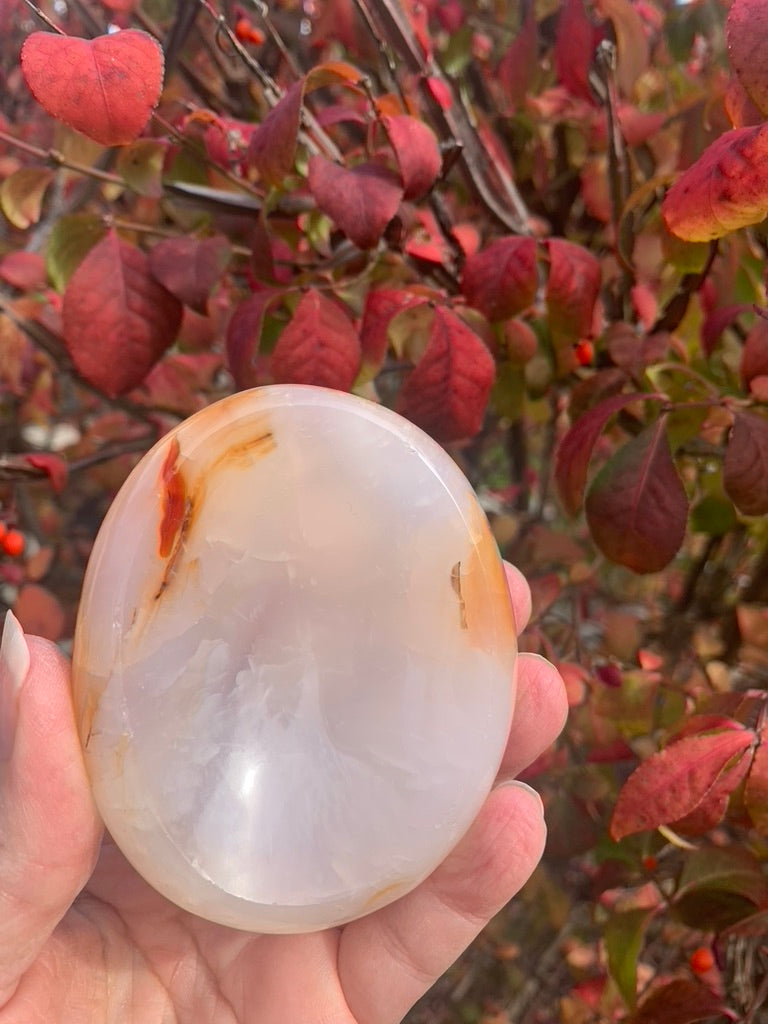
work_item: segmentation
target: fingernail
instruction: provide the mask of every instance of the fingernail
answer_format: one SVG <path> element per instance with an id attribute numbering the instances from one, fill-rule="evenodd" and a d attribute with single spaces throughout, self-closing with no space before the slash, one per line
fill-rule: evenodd
<path id="1" fill-rule="evenodd" d="M 9 760 L 13 749 L 18 715 L 18 697 L 29 670 L 30 662 L 29 650 L 20 624 L 12 612 L 8 611 L 6 615 L 0 645 L 0 760 Z"/>
<path id="2" fill-rule="evenodd" d="M 514 779 L 504 780 L 506 779 L 498 779 L 493 789 L 507 788 L 514 787 L 526 793 L 527 797 L 531 799 L 535 802 L 542 817 L 544 816 L 544 809 L 542 800 L 538 792 L 527 784 Z"/>

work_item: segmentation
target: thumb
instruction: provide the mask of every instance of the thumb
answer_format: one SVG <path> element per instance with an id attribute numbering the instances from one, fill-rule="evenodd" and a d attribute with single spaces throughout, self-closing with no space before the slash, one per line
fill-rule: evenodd
<path id="1" fill-rule="evenodd" d="M 33 961 L 91 874 L 99 849 L 102 827 L 93 804 L 75 726 L 67 662 L 54 645 L 37 637 L 25 637 L 16 618 L 8 611 L 0 646 L 0 863 L 0 1008 L 10 999 L 20 978 Z"/>

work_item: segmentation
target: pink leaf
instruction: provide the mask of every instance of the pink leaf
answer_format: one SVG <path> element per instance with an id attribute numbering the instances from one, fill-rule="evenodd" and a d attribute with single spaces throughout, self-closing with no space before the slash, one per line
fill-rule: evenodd
<path id="1" fill-rule="evenodd" d="M 660 400 L 662 396 L 634 394 L 613 395 L 588 411 L 576 421 L 562 439 L 556 453 L 555 478 L 563 505 L 570 515 L 575 515 L 581 506 L 587 477 L 588 468 L 594 446 L 612 416 L 630 403 L 644 399 Z"/>
<path id="2" fill-rule="evenodd" d="M 219 280 L 231 257 L 231 249 L 227 240 L 221 235 L 202 240 L 191 238 L 177 238 L 160 241 L 149 253 L 149 263 L 151 275 L 182 302 L 203 315 L 206 311 L 208 299 L 212 289 Z"/>
<path id="3" fill-rule="evenodd" d="M 65 460 L 54 454 L 40 452 L 23 455 L 24 460 L 31 466 L 45 472 L 49 479 L 51 486 L 56 493 L 61 493 L 66 486 L 68 475 L 68 466 Z"/>
<path id="4" fill-rule="evenodd" d="M 688 503 L 685 490 L 673 463 L 666 434 L 666 416 L 661 416 L 655 423 L 622 447 L 606 464 L 593 482 L 586 499 L 586 515 L 591 534 L 601 551 L 614 561 L 640 573 L 656 572 L 665 567 L 677 553 L 684 538 L 687 521 Z"/>
<path id="5" fill-rule="evenodd" d="M 355 245 L 362 249 L 372 248 L 378 243 L 386 226 L 398 210 L 403 193 L 399 180 L 393 172 L 376 164 L 365 163 L 348 170 L 320 156 L 313 156 L 309 162 L 309 187 L 318 207 L 331 218 Z"/>
<path id="6" fill-rule="evenodd" d="M 63 297 L 62 316 L 64 341 L 78 371 L 85 379 L 113 397 L 138 385 L 167 348 L 173 344 L 182 319 L 182 304 L 150 275 L 147 257 L 139 249 L 120 240 L 114 231 L 110 231 L 88 254 L 71 277 Z"/>
<path id="7" fill-rule="evenodd" d="M 589 73 L 599 36 L 595 27 L 587 15 L 582 0 L 564 0 L 558 19 L 554 55 L 555 69 L 559 80 L 573 96 L 593 102 L 594 100 L 589 83 Z"/>
<path id="8" fill-rule="evenodd" d="M 768 514 L 768 420 L 755 414 L 736 412 L 723 463 L 723 480 L 726 493 L 743 514 L 755 516 Z"/>
<path id="9" fill-rule="evenodd" d="M 128 29 L 90 39 L 85 39 L 44 32 L 34 32 L 26 39 L 21 52 L 21 65 L 26 82 L 35 98 L 50 115 L 105 146 L 123 145 L 133 141 L 140 135 L 160 97 L 164 68 L 163 51 L 156 39 L 143 31 Z"/>
<path id="10" fill-rule="evenodd" d="M 628 835 L 653 829 L 681 818 L 695 809 L 707 795 L 731 760 L 744 753 L 755 739 L 752 730 L 728 730 L 684 738 L 652 756 L 635 770 L 620 791 L 611 821 L 610 832 L 617 841 Z"/>
<path id="11" fill-rule="evenodd" d="M 382 122 L 397 160 L 403 188 L 403 197 L 409 200 L 418 199 L 430 190 L 441 170 L 442 160 L 437 140 L 433 132 L 424 122 L 408 115 L 383 117 Z"/>
<path id="12" fill-rule="evenodd" d="M 465 263 L 461 285 L 468 304 L 479 310 L 491 321 L 504 320 L 521 312 L 533 303 L 538 285 L 538 276 L 535 239 L 528 237 L 506 237 L 493 242 L 483 250 L 469 257 Z"/>
<path id="13" fill-rule="evenodd" d="M 352 387 L 360 365 L 361 355 L 359 338 L 352 321 L 339 305 L 315 289 L 310 289 L 302 297 L 289 323 L 282 333 L 272 353 L 270 364 L 272 376 L 277 383 L 311 384 L 347 391 Z"/>
<path id="14" fill-rule="evenodd" d="M 495 366 L 492 356 L 478 335 L 472 330 L 452 311 L 444 307 L 436 307 L 428 343 L 423 356 L 404 384 L 398 399 L 398 411 L 441 441 L 446 442 L 474 436 L 481 428 L 495 374 Z"/>
<path id="15" fill-rule="evenodd" d="M 734 0 L 730 8 L 726 24 L 726 33 L 730 62 L 748 96 L 763 116 L 768 116 L 768 62 L 764 42 L 768 29 L 768 0 Z"/>

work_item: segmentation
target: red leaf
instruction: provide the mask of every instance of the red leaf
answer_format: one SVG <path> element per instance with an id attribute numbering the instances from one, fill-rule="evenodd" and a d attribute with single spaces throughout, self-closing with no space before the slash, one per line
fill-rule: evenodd
<path id="1" fill-rule="evenodd" d="M 85 379 L 112 397 L 139 385 L 165 350 L 173 344 L 182 319 L 182 304 L 150 275 L 147 257 L 139 249 L 120 240 L 112 230 L 87 255 L 71 277 L 63 297 L 62 316 L 64 342 L 78 371 Z"/>
<path id="2" fill-rule="evenodd" d="M 177 238 L 160 241 L 149 253 L 149 265 L 152 275 L 172 294 L 185 304 L 203 315 L 207 309 L 207 303 L 211 290 L 219 280 L 231 257 L 231 249 L 227 240 L 221 235 L 202 240 L 191 238 Z"/>
<path id="3" fill-rule="evenodd" d="M 734 230 L 762 221 L 768 212 L 768 181 L 764 173 L 765 162 L 768 157 L 768 125 L 762 125 L 730 130 L 717 138 L 705 151 L 677 180 L 668 191 L 662 204 L 662 214 L 667 227 L 675 235 L 689 241 L 707 241 L 718 238 Z"/>
<path id="4" fill-rule="evenodd" d="M 375 164 L 366 163 L 348 170 L 320 156 L 313 156 L 309 162 L 309 188 L 320 209 L 331 218 L 355 245 L 362 249 L 369 249 L 377 244 L 386 226 L 398 210 L 403 193 L 398 179 L 394 172 Z"/>
<path id="5" fill-rule="evenodd" d="M 723 772 L 707 794 L 693 811 L 672 823 L 672 829 L 685 835 L 695 836 L 704 835 L 719 824 L 727 811 L 731 795 L 742 782 L 750 768 L 751 759 L 744 752 L 734 764 Z"/>
<path id="6" fill-rule="evenodd" d="M 760 416 L 748 413 L 735 412 L 732 430 L 723 461 L 723 483 L 726 492 L 742 514 L 758 516 L 768 512 L 768 421 Z"/>
<path id="7" fill-rule="evenodd" d="M 758 317 L 745 339 L 740 362 L 740 373 L 743 384 L 747 387 L 753 378 L 768 374 L 768 321 L 762 317 Z"/>
<path id="8" fill-rule="evenodd" d="M 48 453 L 33 453 L 22 456 L 30 466 L 44 471 L 49 479 L 53 490 L 57 493 L 61 493 L 66 486 L 68 474 L 68 464 L 58 456 Z"/>
<path id="9" fill-rule="evenodd" d="M 404 384 L 398 399 L 398 411 L 440 441 L 447 442 L 474 436 L 481 428 L 495 374 L 495 366 L 492 356 L 478 335 L 472 330 L 452 311 L 444 307 L 436 307 L 428 343 L 423 356 Z"/>
<path id="10" fill-rule="evenodd" d="M 163 52 L 157 40 L 143 31 L 128 29 L 90 39 L 84 39 L 43 32 L 35 32 L 28 36 L 21 50 L 21 65 L 26 82 L 35 98 L 50 115 L 105 146 L 123 145 L 133 141 L 140 135 L 160 97 L 164 67 Z"/>
<path id="11" fill-rule="evenodd" d="M 661 400 L 659 396 L 635 393 L 615 395 L 603 401 L 580 417 L 563 437 L 556 452 L 555 479 L 565 509 L 571 515 L 575 515 L 581 506 L 587 477 L 588 468 L 594 446 L 611 417 L 628 404 L 643 399 Z"/>
<path id="12" fill-rule="evenodd" d="M 726 24 L 726 33 L 730 62 L 747 94 L 763 116 L 768 116 L 768 57 L 765 51 L 764 40 L 768 31 L 768 2 L 764 0 L 734 0 L 730 8 Z"/>
<path id="13" fill-rule="evenodd" d="M 257 128 L 251 138 L 248 150 L 248 160 L 257 170 L 262 179 L 270 185 L 279 186 L 293 168 L 297 139 L 300 126 L 305 82 L 302 80 L 293 84 Z"/>
<path id="14" fill-rule="evenodd" d="M 602 279 L 600 264 L 594 255 L 581 246 L 563 239 L 550 239 L 546 244 L 550 264 L 546 295 L 550 332 L 557 342 L 571 342 L 592 335 L 592 321 Z"/>
<path id="15" fill-rule="evenodd" d="M 720 997 L 713 991 L 698 982 L 685 979 L 676 979 L 654 990 L 645 998 L 636 1012 L 627 1020 L 626 1024 L 693 1024 L 716 1017 L 725 1012 L 725 1007 Z"/>
<path id="16" fill-rule="evenodd" d="M 627 443 L 604 466 L 592 484 L 586 499 L 586 517 L 592 535 L 599 548 L 612 560 L 639 573 L 657 572 L 669 563 L 682 544 L 687 522 L 688 503 L 685 490 L 673 463 L 666 434 L 666 416 L 661 416 L 657 422 Z"/>
<path id="17" fill-rule="evenodd" d="M 628 835 L 656 828 L 679 819 L 694 810 L 707 795 L 731 760 L 746 751 L 755 739 L 752 730 L 727 730 L 699 736 L 687 737 L 653 755 L 633 772 L 620 791 L 610 826 L 610 834 L 617 841 Z"/>
<path id="18" fill-rule="evenodd" d="M 538 31 L 534 5 L 530 5 L 527 16 L 518 34 L 507 49 L 498 66 L 497 74 L 506 98 L 511 108 L 516 109 L 522 105 L 531 89 L 538 64 Z"/>
<path id="19" fill-rule="evenodd" d="M 382 122 L 397 160 L 403 187 L 403 197 L 409 200 L 418 199 L 430 190 L 442 168 L 442 159 L 437 140 L 433 132 L 424 122 L 408 115 L 382 117 Z"/>
<path id="20" fill-rule="evenodd" d="M 384 360 L 389 344 L 388 328 L 393 317 L 404 310 L 423 303 L 424 298 L 402 289 L 380 288 L 367 292 L 360 331 L 360 338 L 363 360 L 366 365 L 378 368 Z"/>
<path id="21" fill-rule="evenodd" d="M 26 583 L 21 588 L 13 608 L 14 613 L 25 632 L 39 636 L 55 642 L 63 635 L 66 617 L 64 610 L 58 598 L 47 588 L 35 583 Z"/>
<path id="22" fill-rule="evenodd" d="M 538 276 L 535 239 L 528 237 L 507 237 L 496 241 L 481 251 L 469 257 L 465 263 L 461 285 L 468 304 L 478 309 L 491 321 L 503 320 L 522 312 L 534 301 L 538 285 Z"/>
<path id="23" fill-rule="evenodd" d="M 361 353 L 358 335 L 352 322 L 338 304 L 316 290 L 310 289 L 302 297 L 289 323 L 282 333 L 272 353 L 270 364 L 273 378 L 278 383 L 312 384 L 347 391 L 352 387 L 360 365 Z"/>
<path id="24" fill-rule="evenodd" d="M 760 736 L 760 742 L 755 752 L 744 792 L 744 803 L 754 826 L 761 835 L 768 837 L 768 728 L 763 727 Z"/>
<path id="25" fill-rule="evenodd" d="M 599 36 L 595 27 L 587 15 L 582 0 L 566 0 L 559 15 L 554 53 L 554 61 L 557 76 L 560 82 L 572 95 L 590 102 L 594 101 L 589 82 L 589 73 Z"/>
<path id="26" fill-rule="evenodd" d="M 46 281 L 46 271 L 45 260 L 39 252 L 25 251 L 17 251 L 6 254 L 0 261 L 0 279 L 14 287 L 24 290 L 30 290 L 42 287 Z"/>
<path id="27" fill-rule="evenodd" d="M 276 298 L 279 293 L 271 289 L 265 289 L 255 293 L 238 305 L 234 311 L 227 328 L 226 346 L 228 365 L 237 386 L 241 390 L 253 387 L 265 382 L 265 369 L 258 355 L 264 317 L 269 306 Z"/>

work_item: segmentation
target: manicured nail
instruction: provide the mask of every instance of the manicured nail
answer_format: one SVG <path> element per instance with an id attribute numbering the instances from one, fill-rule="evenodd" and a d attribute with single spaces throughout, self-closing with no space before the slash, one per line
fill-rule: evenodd
<path id="1" fill-rule="evenodd" d="M 538 792 L 527 784 L 514 779 L 504 779 L 502 778 L 497 780 L 494 789 L 514 787 L 526 793 L 527 797 L 535 802 L 543 818 L 544 815 L 544 809 L 542 800 Z"/>
<path id="2" fill-rule="evenodd" d="M 18 696 L 29 671 L 30 661 L 29 650 L 21 626 L 12 612 L 7 611 L 0 646 L 0 760 L 8 760 L 13 750 L 18 713 Z"/>

